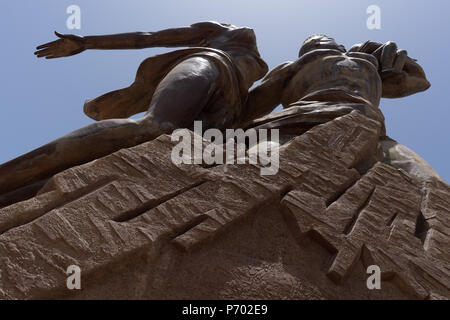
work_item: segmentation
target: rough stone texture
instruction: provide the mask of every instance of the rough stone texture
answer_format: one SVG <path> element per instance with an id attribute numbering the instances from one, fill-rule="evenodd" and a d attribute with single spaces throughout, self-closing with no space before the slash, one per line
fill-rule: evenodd
<path id="1" fill-rule="evenodd" d="M 450 298 L 450 255 L 448 251 L 450 239 L 450 186 L 435 179 L 420 183 L 401 170 L 375 162 L 381 125 L 357 112 L 352 113 L 315 127 L 280 148 L 280 172 L 273 176 L 261 176 L 257 165 L 231 165 L 210 167 L 199 165 L 175 165 L 169 160 L 173 144 L 168 135 L 132 148 L 122 150 L 84 165 L 69 169 L 56 175 L 48 181 L 35 197 L 0 209 L 0 297 L 5 298 L 47 298 L 238 299 L 431 299 Z M 66 288 L 66 270 L 69 265 L 79 265 L 82 270 L 82 291 L 71 291 Z M 383 283 L 381 290 L 368 290 L 366 286 L 366 267 L 373 264 L 381 266 Z"/>

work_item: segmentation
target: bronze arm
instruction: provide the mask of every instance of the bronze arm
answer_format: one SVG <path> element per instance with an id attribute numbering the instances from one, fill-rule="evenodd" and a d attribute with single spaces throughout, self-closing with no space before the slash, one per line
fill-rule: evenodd
<path id="1" fill-rule="evenodd" d="M 174 28 L 153 32 L 136 32 L 110 35 L 90 36 L 85 37 L 77 35 L 54 33 L 61 39 L 38 46 L 35 55 L 39 58 L 43 57 L 50 59 L 71 56 L 82 52 L 88 49 L 98 49 L 102 50 L 109 49 L 139 49 L 153 47 L 172 47 L 195 46 L 207 46 L 209 38 L 215 37 L 228 29 L 227 25 L 214 22 L 200 22 L 187 27 Z"/>
<path id="2" fill-rule="evenodd" d="M 250 121 L 268 114 L 280 104 L 283 91 L 288 80 L 295 74 L 298 63 L 296 62 L 285 62 L 275 68 L 264 77 L 260 84 L 253 88 L 249 93 L 240 124 L 242 125 L 249 121 Z"/>

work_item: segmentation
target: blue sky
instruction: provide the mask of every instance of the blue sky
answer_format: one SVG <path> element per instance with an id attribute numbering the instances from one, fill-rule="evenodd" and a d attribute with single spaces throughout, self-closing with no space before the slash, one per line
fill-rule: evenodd
<path id="1" fill-rule="evenodd" d="M 421 1 L 401 0 L 280 0 L 276 1 L 246 0 L 168 0 L 162 1 L 122 0 L 21 0 L 2 2 L 0 25 L 2 47 L 0 51 L 2 123 L 0 129 L 1 142 L 0 164 L 92 122 L 81 110 L 85 99 L 96 97 L 106 92 L 127 86 L 133 81 L 137 67 L 144 58 L 169 49 L 148 49 L 136 51 L 88 51 L 73 57 L 51 60 L 38 60 L 32 55 L 36 46 L 54 39 L 53 31 L 72 33 L 66 26 L 66 8 L 73 3 L 81 8 L 81 29 L 74 32 L 82 35 L 105 34 L 138 31 L 152 31 L 210 20 L 252 27 L 256 32 L 260 53 L 271 68 L 285 61 L 296 59 L 300 45 L 310 33 L 326 33 L 348 48 L 353 44 L 371 40 L 382 42 L 394 40 L 423 66 L 432 85 L 429 91 L 406 98 L 392 100 L 382 99 L 381 108 L 386 118 L 388 135 L 414 150 L 427 160 L 446 181 L 450 182 L 450 117 L 448 79 L 450 67 L 449 19 L 450 1 L 442 0 Z M 373 3 L 381 7 L 381 30 L 369 30 L 366 26 L 366 8 Z"/>

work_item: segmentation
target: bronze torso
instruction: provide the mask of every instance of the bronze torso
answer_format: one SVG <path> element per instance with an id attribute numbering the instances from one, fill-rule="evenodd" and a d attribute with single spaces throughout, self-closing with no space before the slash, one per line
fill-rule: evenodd
<path id="1" fill-rule="evenodd" d="M 378 65 L 376 59 L 372 56 L 368 54 L 358 53 L 343 53 L 337 50 L 322 49 L 310 52 L 302 57 L 302 66 L 298 72 L 292 77 L 284 91 L 281 102 L 285 107 L 294 104 L 298 101 L 319 101 L 352 102 L 367 104 L 372 107 L 377 108 L 381 99 L 382 89 L 382 83 L 378 71 Z"/>

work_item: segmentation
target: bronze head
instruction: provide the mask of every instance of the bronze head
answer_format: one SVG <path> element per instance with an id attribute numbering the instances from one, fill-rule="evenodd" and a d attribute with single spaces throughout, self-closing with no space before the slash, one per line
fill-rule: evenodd
<path id="1" fill-rule="evenodd" d="M 337 44 L 335 40 L 332 38 L 322 34 L 314 34 L 307 38 L 302 45 L 302 46 L 299 52 L 299 57 L 313 50 L 320 49 L 335 49 L 344 52 L 346 52 L 345 46 Z"/>

